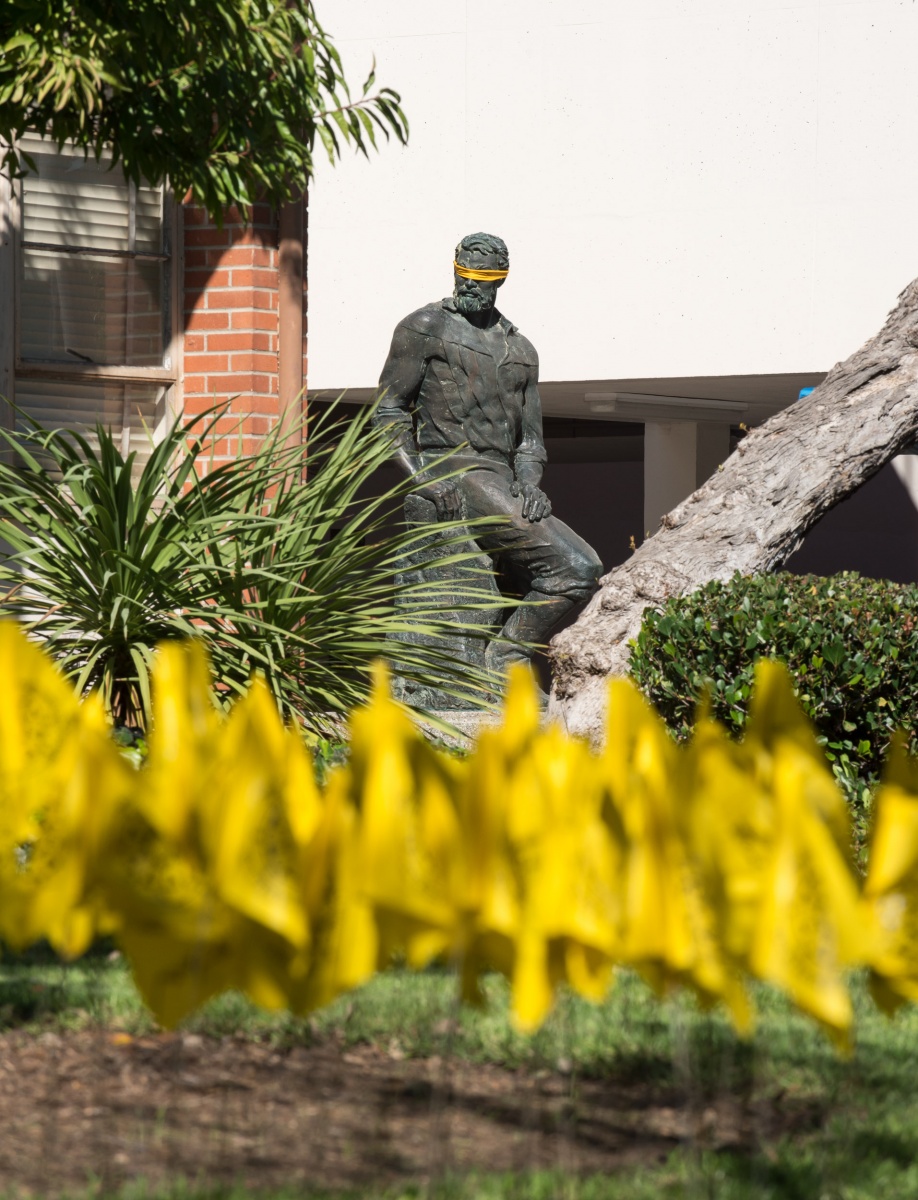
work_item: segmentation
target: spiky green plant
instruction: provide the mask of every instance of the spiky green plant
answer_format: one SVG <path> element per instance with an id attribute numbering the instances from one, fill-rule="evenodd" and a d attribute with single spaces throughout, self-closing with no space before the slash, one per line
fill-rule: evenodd
<path id="1" fill-rule="evenodd" d="M 488 697 L 488 678 L 453 657 L 440 639 L 462 627 L 464 611 L 496 606 L 492 595 L 473 578 L 459 598 L 431 578 L 394 579 L 400 566 L 432 533 L 392 523 L 393 512 L 416 485 L 409 478 L 368 499 L 366 485 L 390 454 L 389 434 L 373 427 L 369 408 L 344 421 L 335 406 L 310 430 L 308 472 L 293 430 L 278 426 L 249 454 L 239 450 L 228 462 L 213 462 L 206 449 L 226 426 L 225 407 L 187 421 L 175 420 L 144 462 L 121 454 L 116 437 L 101 424 L 90 437 L 25 421 L 26 429 L 0 430 L 7 449 L 0 461 L 0 540 L 9 546 L 0 561 L 0 584 L 7 589 L 1 608 L 18 617 L 45 646 L 80 691 L 99 687 L 116 723 L 145 727 L 150 704 L 150 667 L 158 641 L 193 636 L 205 641 L 213 661 L 216 699 L 224 704 L 246 688 L 254 671 L 262 672 L 283 715 L 316 730 L 327 728 L 329 714 L 342 713 L 366 696 L 369 663 L 379 656 L 392 656 L 392 638 L 410 631 L 430 637 L 398 642 L 398 671 L 406 678 L 458 697 Z M 468 524 L 443 522 L 432 535 L 444 563 L 471 559 Z"/>

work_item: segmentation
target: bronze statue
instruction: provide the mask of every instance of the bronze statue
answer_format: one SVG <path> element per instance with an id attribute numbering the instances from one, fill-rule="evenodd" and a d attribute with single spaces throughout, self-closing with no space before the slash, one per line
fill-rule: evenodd
<path id="1" fill-rule="evenodd" d="M 504 515 L 509 522 L 475 538 L 492 560 L 501 592 L 529 602 L 515 608 L 484 656 L 488 667 L 500 678 L 512 661 L 531 661 L 534 645 L 546 643 L 559 619 L 596 590 L 603 565 L 591 547 L 551 512 L 551 503 L 539 485 L 546 459 L 538 387 L 538 358 L 534 347 L 495 307 L 496 292 L 510 272 L 507 245 L 496 236 L 476 232 L 464 238 L 455 251 L 453 296 L 420 308 L 398 324 L 380 380 L 381 401 L 376 420 L 394 431 L 396 463 L 407 473 L 419 473 L 418 494 L 433 502 L 440 520 Z M 456 453 L 438 467 L 435 461 L 454 448 Z M 460 467 L 468 467 L 460 476 L 441 478 Z"/>

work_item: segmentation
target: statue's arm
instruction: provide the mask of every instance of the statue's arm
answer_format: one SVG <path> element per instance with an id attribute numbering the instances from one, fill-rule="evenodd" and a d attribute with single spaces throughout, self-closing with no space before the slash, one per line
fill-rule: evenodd
<path id="1" fill-rule="evenodd" d="M 412 409 L 422 383 L 427 363 L 426 337 L 401 325 L 396 328 L 388 356 L 384 365 L 379 382 L 380 401 L 373 423 L 390 432 L 393 440 L 393 460 L 407 474 L 414 474 L 421 468 L 413 428 Z"/>
<path id="2" fill-rule="evenodd" d="M 521 440 L 514 457 L 515 491 L 524 497 L 523 516 L 532 521 L 537 521 L 551 514 L 551 503 L 539 486 L 547 456 L 544 444 L 540 398 L 538 390 L 538 365 L 531 367 L 524 395 L 521 435 Z"/>
<path id="3" fill-rule="evenodd" d="M 392 439 L 392 460 L 406 475 L 419 477 L 417 492 L 434 502 L 439 520 L 459 519 L 461 513 L 461 495 L 454 479 L 431 479 L 424 474 L 414 432 L 412 409 L 422 384 L 431 352 L 431 339 L 423 334 L 400 325 L 395 331 L 389 353 L 379 381 L 380 400 L 373 423 L 390 432 Z"/>

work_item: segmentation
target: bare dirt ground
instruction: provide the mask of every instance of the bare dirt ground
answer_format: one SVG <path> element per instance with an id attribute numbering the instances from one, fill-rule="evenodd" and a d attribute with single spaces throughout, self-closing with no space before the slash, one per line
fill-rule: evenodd
<path id="1" fill-rule="evenodd" d="M 46 1195 L 81 1189 L 93 1182 L 104 1192 L 139 1176 L 155 1184 L 178 1176 L 204 1183 L 243 1183 L 253 1189 L 301 1185 L 339 1187 L 424 1180 L 447 1171 L 556 1169 L 583 1173 L 610 1172 L 658 1163 L 684 1141 L 743 1152 L 779 1135 L 816 1129 L 826 1115 L 811 1103 L 727 1097 L 702 1102 L 657 1082 L 628 1079 L 580 1079 L 562 1072 L 527 1072 L 440 1058 L 407 1059 L 374 1045 L 343 1049 L 332 1041 L 286 1050 L 241 1039 L 162 1034 L 135 1038 L 107 1031 L 35 1035 L 13 1032 L 0 1036 L 0 1191 Z"/>

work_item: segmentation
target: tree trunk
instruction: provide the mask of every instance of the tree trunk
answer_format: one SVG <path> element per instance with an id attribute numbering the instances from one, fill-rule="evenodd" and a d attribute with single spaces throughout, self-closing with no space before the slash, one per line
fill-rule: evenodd
<path id="1" fill-rule="evenodd" d="M 775 570 L 785 562 L 809 530 L 827 511 L 851 494 L 908 445 L 918 440 L 918 279 L 904 291 L 882 330 L 846 361 L 835 366 L 815 392 L 751 431 L 713 477 L 661 520 L 661 528 L 624 563 L 604 577 L 599 590 L 576 623 L 552 640 L 553 685 L 548 714 L 559 717 L 569 730 L 598 741 L 601 737 L 607 677 L 627 673 L 631 641 L 638 634 L 645 607 L 661 605 L 670 597 L 693 591 L 713 579 L 726 580 L 736 571 L 746 574 Z"/>

